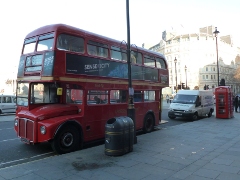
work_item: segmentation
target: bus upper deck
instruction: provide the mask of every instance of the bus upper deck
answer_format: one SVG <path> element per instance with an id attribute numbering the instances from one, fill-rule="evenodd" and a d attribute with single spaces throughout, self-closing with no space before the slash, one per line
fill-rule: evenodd
<path id="1" fill-rule="evenodd" d="M 28 34 L 25 39 L 24 43 L 18 71 L 18 77 L 20 81 L 25 76 L 29 78 L 38 76 L 38 79 L 48 79 L 52 80 L 56 78 L 66 77 L 75 77 L 81 75 L 99 76 L 109 78 L 128 79 L 127 56 L 127 48 L 124 40 L 122 42 L 89 32 L 66 25 L 60 24 L 55 24 L 42 27 Z M 163 55 L 155 52 L 138 47 L 132 45 L 131 52 L 132 80 L 151 81 L 155 82 L 159 85 L 168 84 L 168 73 L 166 60 Z"/>

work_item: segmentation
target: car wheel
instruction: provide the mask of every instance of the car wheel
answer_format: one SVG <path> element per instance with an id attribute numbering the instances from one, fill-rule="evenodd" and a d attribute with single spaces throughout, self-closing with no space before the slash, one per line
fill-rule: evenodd
<path id="1" fill-rule="evenodd" d="M 208 113 L 208 117 L 211 117 L 212 116 L 212 112 L 211 111 Z"/>
<path id="2" fill-rule="evenodd" d="M 177 117 L 173 116 L 167 116 L 171 119 L 175 119 Z"/>
<path id="3" fill-rule="evenodd" d="M 195 121 L 198 120 L 199 116 L 198 118 L 198 113 L 196 112 L 193 116 L 192 118 L 194 122 Z"/>
<path id="4" fill-rule="evenodd" d="M 154 125 L 154 119 L 152 115 L 150 114 L 149 114 L 145 117 L 144 121 L 143 130 L 144 133 L 149 133 L 153 131 Z"/>
<path id="5" fill-rule="evenodd" d="M 62 127 L 55 137 L 51 143 L 52 149 L 59 154 L 62 154 L 72 152 L 78 150 L 80 147 L 81 142 L 80 141 L 80 134 L 76 127 L 69 125 L 70 126 L 66 126 Z"/>

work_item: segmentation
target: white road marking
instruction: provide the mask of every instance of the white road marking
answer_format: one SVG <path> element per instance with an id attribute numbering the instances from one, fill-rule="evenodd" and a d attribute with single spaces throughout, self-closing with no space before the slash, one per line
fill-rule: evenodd
<path id="1" fill-rule="evenodd" d="M 43 156 L 54 153 L 52 152 L 48 152 L 50 153 L 46 153 L 34 156 L 27 158 L 20 159 L 7 162 L 1 163 L 0 162 L 0 166 L 3 165 L 14 163 L 22 161 L 29 159 L 32 159 Z"/>
<path id="2" fill-rule="evenodd" d="M 19 139 L 20 138 L 16 138 L 12 139 L 8 139 L 0 141 L 0 143 L 3 142 L 11 141 Z"/>

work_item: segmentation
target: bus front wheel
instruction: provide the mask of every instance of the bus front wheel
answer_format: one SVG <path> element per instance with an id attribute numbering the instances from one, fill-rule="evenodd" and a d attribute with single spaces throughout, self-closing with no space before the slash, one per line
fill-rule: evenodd
<path id="1" fill-rule="evenodd" d="M 72 152 L 78 150 L 80 147 L 80 136 L 78 131 L 77 128 L 71 125 L 69 125 L 61 128 L 59 132 L 58 132 L 53 140 L 52 139 L 51 145 L 53 150 L 59 154 L 62 154 Z"/>
<path id="2" fill-rule="evenodd" d="M 153 131 L 154 125 L 154 119 L 152 115 L 150 114 L 149 114 L 145 117 L 144 121 L 143 130 L 144 133 L 151 133 L 149 132 Z"/>

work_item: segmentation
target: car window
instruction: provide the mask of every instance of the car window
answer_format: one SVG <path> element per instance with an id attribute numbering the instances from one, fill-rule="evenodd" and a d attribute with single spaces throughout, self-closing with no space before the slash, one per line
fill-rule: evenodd
<path id="1" fill-rule="evenodd" d="M 12 103 L 12 98 L 13 97 L 10 96 L 6 97 L 6 103 Z"/>
<path id="2" fill-rule="evenodd" d="M 2 97 L 2 103 L 6 103 L 6 97 Z"/>

